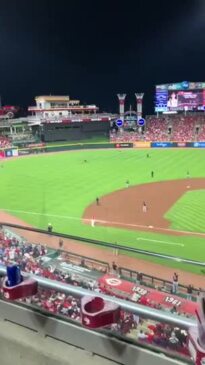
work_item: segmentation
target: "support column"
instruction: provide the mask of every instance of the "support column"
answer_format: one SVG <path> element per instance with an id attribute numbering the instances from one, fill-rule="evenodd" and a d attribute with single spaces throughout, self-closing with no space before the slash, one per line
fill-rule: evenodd
<path id="1" fill-rule="evenodd" d="M 123 122 L 124 120 L 124 109 L 126 94 L 117 94 L 119 102 L 119 108 L 120 120 L 121 118 Z"/>
<path id="2" fill-rule="evenodd" d="M 137 115 L 138 121 L 141 117 L 142 119 L 142 105 L 143 101 L 144 93 L 135 93 L 136 100 L 137 106 Z"/>

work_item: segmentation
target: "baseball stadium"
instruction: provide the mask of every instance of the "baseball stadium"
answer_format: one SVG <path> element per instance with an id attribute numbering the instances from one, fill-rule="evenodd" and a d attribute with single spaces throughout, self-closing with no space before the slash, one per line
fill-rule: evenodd
<path id="1" fill-rule="evenodd" d="M 0 213 L 1 235 L 0 263 L 6 265 L 15 261 L 24 272 L 98 292 L 162 311 L 169 311 L 191 320 L 196 319 L 199 299 L 204 290 L 205 258 L 205 114 L 205 82 L 181 82 L 156 86 L 155 99 L 155 114 L 143 117 L 143 93 L 135 93 L 136 103 L 126 110 L 127 94 L 118 94 L 119 110 L 116 114 L 100 113 L 96 105 L 81 105 L 79 100 L 72 100 L 67 96 L 36 96 L 36 106 L 28 107 L 28 116 L 23 118 L 10 113 L 16 108 L 10 106 L 0 117 Z M 52 293 L 42 288 L 29 302 L 22 298 L 22 305 L 28 304 L 59 316 L 65 316 L 75 321 L 80 321 L 80 302 L 74 295 L 60 298 L 58 292 Z M 115 330 L 133 341 L 137 338 L 150 346 L 155 346 L 154 338 L 160 324 L 152 321 L 140 321 L 124 312 Z M 190 349 L 187 331 L 182 339 L 176 330 L 174 335 L 180 341 L 172 342 L 166 337 L 169 354 L 181 359 L 190 359 Z"/>

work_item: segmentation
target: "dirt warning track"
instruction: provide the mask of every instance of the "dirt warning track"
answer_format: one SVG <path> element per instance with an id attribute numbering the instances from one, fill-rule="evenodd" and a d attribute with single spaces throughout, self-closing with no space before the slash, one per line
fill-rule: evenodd
<path id="1" fill-rule="evenodd" d="M 195 179 L 172 180 L 166 181 L 149 183 L 135 186 L 116 191 L 101 198 L 99 206 L 94 203 L 87 207 L 84 213 L 85 222 L 89 223 L 89 220 L 94 218 L 97 222 L 97 224 L 122 228 L 138 230 L 144 231 L 151 230 L 155 232 L 178 235 L 184 235 L 191 234 L 188 232 L 170 230 L 170 221 L 163 217 L 166 213 L 185 192 L 192 190 L 196 190 L 205 189 L 205 178 L 197 178 Z M 147 213 L 142 212 L 143 202 L 145 202 L 147 206 Z"/>

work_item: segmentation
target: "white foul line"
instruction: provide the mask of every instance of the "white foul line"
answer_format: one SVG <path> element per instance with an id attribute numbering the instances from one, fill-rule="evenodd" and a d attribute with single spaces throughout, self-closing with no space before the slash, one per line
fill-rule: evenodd
<path id="1" fill-rule="evenodd" d="M 138 237 L 137 240 L 142 241 L 154 242 L 158 243 L 162 243 L 168 245 L 172 245 L 184 247 L 184 244 L 176 242 L 170 242 L 158 240 L 151 239 L 140 237 Z"/>
<path id="2" fill-rule="evenodd" d="M 189 236 L 201 236 L 205 237 L 205 233 L 203 232 L 188 231 L 182 230 L 175 230 L 170 228 L 166 228 L 150 226 L 120 222 L 102 220 L 98 219 L 94 219 L 96 223 L 100 223 L 106 225 L 106 224 L 110 226 L 117 225 L 121 227 L 121 228 L 126 227 L 133 227 L 152 231 L 153 232 L 163 232 L 166 234 L 178 234 L 176 233 L 183 234 Z M 82 218 L 70 216 L 59 215 L 42 213 L 38 212 L 25 211 L 21 210 L 14 210 L 1 208 L 2 213 L 3 211 L 11 213 L 20 213 L 41 216 L 39 215 L 50 217 L 61 218 L 73 220 L 82 221 L 90 223 L 93 218 Z"/>

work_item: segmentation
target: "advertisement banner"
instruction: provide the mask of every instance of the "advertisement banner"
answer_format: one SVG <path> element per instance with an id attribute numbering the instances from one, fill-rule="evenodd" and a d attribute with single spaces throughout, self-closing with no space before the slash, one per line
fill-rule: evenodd
<path id="1" fill-rule="evenodd" d="M 150 148 L 151 143 L 146 141 L 137 141 L 139 142 L 134 142 L 134 143 L 133 147 L 138 148 Z"/>
<path id="2" fill-rule="evenodd" d="M 0 159 L 3 159 L 5 156 L 4 150 L 1 150 L 0 153 Z"/>
<path id="3" fill-rule="evenodd" d="M 18 155 L 18 149 L 13 149 L 12 151 L 12 155 L 13 157 L 17 157 Z"/>
<path id="4" fill-rule="evenodd" d="M 152 142 L 151 145 L 152 148 L 165 148 L 174 147 L 174 146 L 173 142 Z"/>
<path id="5" fill-rule="evenodd" d="M 47 145 L 44 143 L 35 143 L 37 144 L 34 143 L 32 144 L 28 144 L 27 148 L 28 147 L 30 148 L 34 148 L 43 147 Z"/>
<path id="6" fill-rule="evenodd" d="M 205 148 L 205 142 L 193 142 L 192 144 L 191 142 L 191 147 L 198 148 Z"/>
<path id="7" fill-rule="evenodd" d="M 20 156 L 29 155 L 31 153 L 29 149 L 19 149 L 18 152 L 19 157 Z"/>
<path id="8" fill-rule="evenodd" d="M 98 280 L 100 288 L 104 293 L 115 296 L 119 298 L 125 298 L 133 302 L 137 302 L 140 304 L 149 306 L 150 302 L 160 303 L 163 309 L 177 307 L 177 313 L 184 313 L 194 315 L 196 310 L 199 304 L 178 296 L 167 293 L 161 292 L 155 289 L 148 288 L 138 284 L 124 280 L 113 275 L 106 274 Z"/>
<path id="9" fill-rule="evenodd" d="M 133 143 L 116 143 L 115 146 L 117 148 L 132 148 L 133 147 Z"/>
<path id="10" fill-rule="evenodd" d="M 5 150 L 5 157 L 10 158 L 8 157 L 12 157 L 12 150 Z"/>
<path id="11" fill-rule="evenodd" d="M 177 142 L 177 147 L 183 147 L 181 148 L 186 147 L 187 147 L 187 143 L 185 142 Z"/>
<path id="12" fill-rule="evenodd" d="M 190 111 L 199 110 L 204 110 L 205 105 L 205 101 L 204 82 L 194 82 L 182 81 L 184 82 L 170 84 L 158 85 L 156 86 L 155 99 L 155 112 L 179 111 L 190 110 Z"/>

